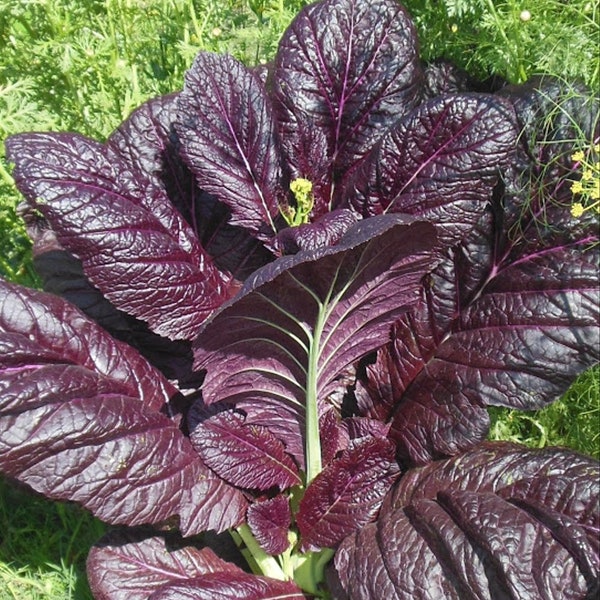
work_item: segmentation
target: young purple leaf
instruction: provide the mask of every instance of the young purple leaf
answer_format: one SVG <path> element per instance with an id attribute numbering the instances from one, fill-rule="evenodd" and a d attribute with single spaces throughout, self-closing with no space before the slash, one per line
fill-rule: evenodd
<path id="1" fill-rule="evenodd" d="M 272 555 L 280 554 L 288 549 L 290 543 L 288 535 L 291 524 L 291 511 L 288 498 L 282 495 L 272 498 L 255 502 L 250 505 L 247 512 L 247 521 L 252 533 L 263 550 Z"/>
<path id="2" fill-rule="evenodd" d="M 291 166 L 293 177 L 306 177 L 318 186 L 315 214 L 320 215 L 331 209 L 336 180 L 359 163 L 397 119 L 419 103 L 422 77 L 414 27 L 406 12 L 398 3 L 391 0 L 375 0 L 368 2 L 353 0 L 329 0 L 310 5 L 300 12 L 283 36 L 277 53 L 274 77 L 276 108 L 285 151 Z M 318 152 L 310 153 L 311 148 L 318 148 Z"/>
<path id="3" fill-rule="evenodd" d="M 235 300 L 225 305 L 206 326 L 194 344 L 195 367 L 207 371 L 203 387 L 204 400 L 208 404 L 223 402 L 237 404 L 241 411 L 258 404 L 266 417 L 270 410 L 273 427 L 280 428 L 282 422 L 288 424 L 286 437 L 282 438 L 289 452 L 302 462 L 303 435 L 302 428 L 306 427 L 307 446 L 314 445 L 307 467 L 310 481 L 319 470 L 321 461 L 318 432 L 319 405 L 335 387 L 337 376 L 346 366 L 380 345 L 394 318 L 406 311 L 417 297 L 422 278 L 434 265 L 435 229 L 426 222 L 414 222 L 398 215 L 387 215 L 359 222 L 350 229 L 337 245 L 281 258 L 260 270 L 249 280 Z M 274 431 L 268 419 L 262 422 Z"/>
<path id="4" fill-rule="evenodd" d="M 155 186 L 141 171 L 134 171 L 109 148 L 77 134 L 20 134 L 7 140 L 7 157 L 16 164 L 14 174 L 17 185 L 32 205 L 39 210 L 55 232 L 62 246 L 82 261 L 86 276 L 118 308 L 147 322 L 155 333 L 173 339 L 191 339 L 207 316 L 228 296 L 222 276 L 202 249 L 190 228 L 171 204 L 162 189 Z"/>
<path id="5" fill-rule="evenodd" d="M 247 229 L 262 239 L 268 239 L 276 233 L 281 179 L 281 170 L 278 139 L 269 99 L 261 81 L 245 67 L 231 56 L 200 52 L 186 75 L 185 87 L 178 100 L 178 115 L 174 126 L 181 143 L 181 154 L 195 177 L 200 188 L 214 195 L 231 209 L 231 223 Z"/>
<path id="6" fill-rule="evenodd" d="M 227 528 L 241 522 L 247 504 L 240 492 L 229 487 L 207 469 L 174 422 L 160 412 L 177 392 L 163 376 L 130 347 L 115 340 L 76 309 L 56 296 L 0 282 L 0 390 L 0 469 L 51 498 L 76 501 L 107 522 L 132 525 L 160 522 L 180 514 L 182 530 L 191 535 L 217 525 Z M 201 481 L 207 493 L 190 498 L 185 493 L 198 486 Z"/>
<path id="7" fill-rule="evenodd" d="M 309 485 L 301 501 L 296 519 L 301 538 L 303 550 L 316 550 L 336 547 L 346 536 L 359 529 L 375 517 L 384 498 L 399 474 L 399 469 L 395 461 L 395 448 L 391 442 L 383 438 L 366 438 L 352 445 L 328 465 L 323 470 Z"/>
<path id="8" fill-rule="evenodd" d="M 598 462 L 564 449 L 529 450 L 516 445 L 488 443 L 456 458 L 431 464 L 408 472 L 400 480 L 394 492 L 383 504 L 378 520 L 344 540 L 335 557 L 335 566 L 348 600 L 411 600 L 416 597 L 434 600 L 567 599 L 591 598 L 600 574 L 597 549 L 599 487 L 592 484 L 600 475 Z M 570 480 L 570 489 L 556 488 L 551 495 L 540 494 L 545 480 Z M 558 536 L 554 526 L 561 518 L 563 527 Z M 518 497 L 512 494 L 513 485 L 520 490 Z"/>
<path id="9" fill-rule="evenodd" d="M 283 490 L 301 482 L 296 465 L 289 455 L 285 453 L 285 445 L 266 428 L 251 423 L 247 424 L 243 416 L 231 410 L 226 410 L 195 423 L 190 423 L 192 443 L 206 465 L 226 481 L 238 487 L 263 491 L 276 486 Z"/>

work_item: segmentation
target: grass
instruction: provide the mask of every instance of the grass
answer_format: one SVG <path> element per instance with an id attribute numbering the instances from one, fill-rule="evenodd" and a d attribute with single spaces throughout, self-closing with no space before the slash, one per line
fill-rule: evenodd
<path id="1" fill-rule="evenodd" d="M 85 576 L 85 561 L 89 548 L 102 534 L 105 528 L 103 524 L 79 507 L 70 504 L 52 503 L 4 479 L 0 479 L 0 600 L 87 600 L 92 598 Z"/>
<path id="2" fill-rule="evenodd" d="M 279 37 L 294 15 L 307 2 L 300 0 L 91 0 L 0 0 L 0 138 L 25 130 L 72 130 L 103 140 L 130 112 L 147 98 L 181 88 L 184 73 L 199 49 L 230 53 L 249 65 L 265 62 L 273 56 Z M 600 88 L 599 3 L 585 0 L 539 0 L 535 3 L 513 0 L 403 0 L 416 22 L 420 36 L 422 56 L 427 59 L 444 56 L 483 79 L 496 72 L 511 82 L 521 82 L 537 72 L 556 73 L 568 80 L 581 79 L 592 89 Z M 73 505 L 51 503 L 0 478 L 0 600 L 83 600 L 91 598 L 85 577 L 85 556 L 105 526 Z M 600 369 L 583 374 L 560 401 L 540 411 L 525 413 L 503 409 L 492 409 L 491 439 L 507 439 L 538 447 L 550 444 L 567 446 L 600 458 Z M 26 233 L 14 210 L 19 200 L 0 148 L 0 275 L 26 285 L 37 285 Z"/>

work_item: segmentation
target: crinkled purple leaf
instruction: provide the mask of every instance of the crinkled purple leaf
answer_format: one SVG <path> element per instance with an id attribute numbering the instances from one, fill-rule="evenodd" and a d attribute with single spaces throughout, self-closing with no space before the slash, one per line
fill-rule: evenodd
<path id="1" fill-rule="evenodd" d="M 230 224 L 231 211 L 214 197 L 198 188 L 192 173 L 179 155 L 180 143 L 172 128 L 177 116 L 178 93 L 152 99 L 135 110 L 107 140 L 107 144 L 136 170 L 145 174 L 158 186 L 164 189 L 171 202 L 193 229 L 202 247 L 220 271 L 225 282 L 231 279 L 241 281 L 250 273 L 271 260 L 272 256 L 257 239 L 251 236 L 248 231 Z"/>
<path id="2" fill-rule="evenodd" d="M 421 69 L 418 59 L 414 26 L 404 9 L 393 0 L 374 0 L 367 2 L 352 0 L 326 0 L 304 8 L 283 35 L 277 54 L 274 77 L 275 97 L 282 140 L 294 177 L 305 177 L 317 184 L 315 215 L 320 215 L 331 209 L 335 183 L 341 175 L 355 166 L 400 116 L 412 109 L 420 100 Z"/>
<path id="3" fill-rule="evenodd" d="M 440 96 L 419 106 L 388 133 L 347 186 L 352 205 L 363 217 L 388 212 L 399 212 L 422 217 L 438 224 L 441 238 L 449 244 L 456 244 L 478 221 L 491 198 L 493 187 L 498 181 L 501 167 L 509 164 L 517 147 L 518 130 L 511 104 L 494 96 L 481 94 L 458 94 Z"/>
<path id="4" fill-rule="evenodd" d="M 446 94 L 455 94 L 472 91 L 485 91 L 478 89 L 482 86 L 476 81 L 465 71 L 459 68 L 451 62 L 443 59 L 437 59 L 425 65 L 424 74 L 424 94 L 426 98 L 431 99 Z"/>
<path id="5" fill-rule="evenodd" d="M 317 550 L 327 547 L 335 547 L 349 534 L 359 529 L 375 517 L 385 496 L 397 478 L 400 472 L 394 457 L 395 449 L 393 444 L 384 438 L 371 438 L 360 441 L 351 446 L 332 462 L 310 483 L 300 503 L 296 519 L 301 538 L 303 548 L 307 550 Z"/>
<path id="6" fill-rule="evenodd" d="M 291 511 L 288 498 L 282 495 L 256 502 L 250 505 L 247 512 L 247 522 L 255 538 L 264 551 L 273 555 L 280 554 L 288 548 L 290 543 L 288 537 L 291 521 Z"/>
<path id="7" fill-rule="evenodd" d="M 177 379 L 180 383 L 190 378 L 192 360 L 191 343 L 184 340 L 170 340 L 153 333 L 145 323 L 119 310 L 94 287 L 85 276 L 81 262 L 61 246 L 52 230 L 44 226 L 43 219 L 36 218 L 34 212 L 29 205 L 24 204 L 19 207 L 21 215 L 25 220 L 28 234 L 33 242 L 32 254 L 34 267 L 41 279 L 44 290 L 62 297 L 81 310 L 110 333 L 114 337 L 133 347 L 170 379 Z"/>
<path id="8" fill-rule="evenodd" d="M 171 125 L 175 121 L 178 92 L 151 99 L 140 106 L 110 135 L 107 141 L 108 146 L 135 170 L 142 173 L 158 187 L 167 188 L 167 181 L 177 183 L 181 178 L 181 170 L 182 164 L 175 155 L 171 137 Z M 180 195 L 184 196 L 186 192 L 180 191 Z"/>
<path id="9" fill-rule="evenodd" d="M 334 211 L 327 213 L 313 223 L 309 223 L 294 227 L 288 227 L 282 230 L 276 237 L 275 245 L 280 249 L 282 254 L 294 254 L 301 250 L 315 250 L 319 248 L 335 244 L 358 219 L 355 213 L 347 209 L 339 209 Z"/>
<path id="10" fill-rule="evenodd" d="M 434 263 L 435 230 L 431 224 L 409 220 L 399 215 L 389 215 L 359 222 L 351 228 L 336 246 L 284 257 L 258 271 L 248 280 L 238 296 L 222 308 L 206 326 L 194 344 L 195 368 L 207 370 L 203 391 L 205 403 L 226 402 L 236 404 L 243 410 L 258 406 L 263 413 L 263 423 L 283 441 L 287 449 L 299 462 L 303 461 L 302 425 L 309 402 L 323 402 L 343 368 L 379 345 L 396 315 L 402 314 L 418 295 L 421 279 Z M 283 427 L 287 429 L 284 435 L 275 432 Z"/>
<path id="11" fill-rule="evenodd" d="M 595 591 L 600 571 L 597 550 L 599 495 L 597 482 L 600 471 L 597 461 L 563 449 L 529 450 L 513 444 L 487 443 L 466 454 L 410 471 L 401 478 L 393 493 L 383 504 L 378 520 L 344 540 L 337 552 L 335 562 L 339 580 L 349 600 L 374 600 L 383 597 L 393 600 L 424 598 L 439 600 L 497 600 L 582 599 Z M 571 480 L 568 500 L 557 490 L 550 496 L 538 496 L 539 484 L 557 477 Z M 512 486 L 528 488 L 527 493 L 512 497 Z M 585 523 L 590 514 L 595 514 L 596 527 Z"/>
<path id="12" fill-rule="evenodd" d="M 224 572 L 208 574 L 185 583 L 168 585 L 149 596 L 147 600 L 303 600 L 307 598 L 297 586 L 292 581 L 281 581 L 266 577 L 250 575 L 246 573 L 230 573 Z"/>
<path id="13" fill-rule="evenodd" d="M 571 156 L 574 150 L 573 141 L 579 139 L 596 140 L 600 139 L 600 98 L 579 82 L 571 83 L 556 77 L 546 75 L 532 77 L 523 85 L 506 85 L 497 93 L 512 103 L 524 133 L 523 140 L 526 149 L 535 158 L 542 170 L 556 172 L 556 167 L 569 170 L 574 165 Z"/>
<path id="14" fill-rule="evenodd" d="M 344 420 L 341 419 L 338 411 L 334 407 L 329 407 L 320 415 L 319 422 L 319 432 L 321 444 L 321 449 L 322 463 L 326 465 L 330 463 L 341 451 L 346 450 L 349 444 L 350 440 L 347 429 L 344 426 Z"/>
<path id="15" fill-rule="evenodd" d="M 522 409 L 540 408 L 559 397 L 582 371 L 600 360 L 598 341 L 599 329 L 598 247 L 596 226 L 571 228 L 572 219 L 567 198 L 547 197 L 543 206 L 505 193 L 458 248 L 454 248 L 431 275 L 417 308 L 394 324 L 391 343 L 379 353 L 376 362 L 366 366 L 357 390 L 359 413 L 391 421 L 391 437 L 398 443 L 400 455 L 406 463 L 419 464 L 463 451 L 485 438 L 489 424 L 485 406 L 498 405 Z M 553 227 L 542 227 L 541 214 Z"/>
<path id="16" fill-rule="evenodd" d="M 159 411 L 168 412 L 165 405 L 178 391 L 131 347 L 115 340 L 76 309 L 58 297 L 1 282 L 0 289 L 0 469 L 51 498 L 76 501 L 107 522 L 132 525 L 161 522 L 174 515 L 180 516 L 182 530 L 192 535 L 222 521 L 225 528 L 240 523 L 247 503 L 239 492 L 227 486 L 205 467 L 192 447 L 173 421 Z M 214 493 L 192 497 L 185 494 L 201 482 Z"/>
<path id="17" fill-rule="evenodd" d="M 238 566 L 222 559 L 209 547 L 197 547 L 185 544 L 174 536 L 162 537 L 132 530 L 125 532 L 112 532 L 103 537 L 90 551 L 87 561 L 87 571 L 90 587 L 95 598 L 109 600 L 145 600 L 155 591 L 169 584 L 189 581 L 206 574 L 221 572 L 234 574 L 243 572 Z"/>
<path id="18" fill-rule="evenodd" d="M 290 456 L 286 454 L 284 444 L 266 428 L 250 423 L 246 425 L 244 416 L 231 410 L 224 410 L 190 425 L 192 444 L 206 465 L 226 481 L 238 487 L 264 491 L 275 486 L 283 490 L 301 483 L 297 468 Z"/>
<path id="19" fill-rule="evenodd" d="M 261 81 L 245 67 L 231 56 L 200 52 L 186 75 L 185 87 L 178 100 L 177 119 L 174 126 L 181 144 L 180 152 L 202 189 L 214 195 L 231 209 L 231 223 L 245 228 L 267 240 L 277 231 L 276 221 L 279 215 L 279 203 L 281 172 L 278 140 L 270 101 Z"/>
<path id="20" fill-rule="evenodd" d="M 39 210 L 50 224 L 62 246 L 82 261 L 86 276 L 116 307 L 147 322 L 155 333 L 173 339 L 191 339 L 203 321 L 228 296 L 221 275 L 201 248 L 191 229 L 171 204 L 163 191 L 138 171 L 134 171 L 108 147 L 76 134 L 20 134 L 7 140 L 7 157 L 16 163 L 14 174 L 17 185 L 33 206 Z"/>

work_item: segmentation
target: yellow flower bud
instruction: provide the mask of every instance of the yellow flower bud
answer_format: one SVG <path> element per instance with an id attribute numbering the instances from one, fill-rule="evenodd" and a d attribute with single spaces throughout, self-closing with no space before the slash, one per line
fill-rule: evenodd
<path id="1" fill-rule="evenodd" d="M 572 205 L 571 210 L 571 215 L 576 218 L 578 218 L 582 216 L 585 210 L 582 204 L 580 203 L 576 203 Z"/>

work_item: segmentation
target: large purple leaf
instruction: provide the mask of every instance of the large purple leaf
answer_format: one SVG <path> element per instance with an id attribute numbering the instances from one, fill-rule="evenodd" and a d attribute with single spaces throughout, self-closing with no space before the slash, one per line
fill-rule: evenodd
<path id="1" fill-rule="evenodd" d="M 300 12 L 283 36 L 277 53 L 274 77 L 275 97 L 282 140 L 294 177 L 306 177 L 316 185 L 316 216 L 331 209 L 336 180 L 359 162 L 399 117 L 417 105 L 420 100 L 421 74 L 414 27 L 406 12 L 398 3 L 391 0 L 371 0 L 365 3 L 354 0 L 328 0 L 311 5 Z"/>
<path id="2" fill-rule="evenodd" d="M 266 577 L 250 575 L 246 573 L 231 573 L 223 571 L 216 573 L 208 574 L 185 583 L 171 584 L 149 596 L 148 600 L 303 600 L 307 598 L 297 586 L 292 581 L 281 581 Z"/>
<path id="3" fill-rule="evenodd" d="M 194 344 L 195 368 L 207 370 L 202 392 L 206 403 L 229 402 L 248 412 L 249 420 L 266 426 L 284 442 L 288 451 L 302 464 L 303 458 L 302 429 L 307 411 L 322 403 L 336 384 L 336 377 L 346 366 L 380 345 L 396 315 L 404 313 L 417 297 L 422 277 L 433 267 L 435 231 L 432 225 L 396 215 L 389 215 L 360 221 L 350 229 L 337 245 L 281 258 L 257 272 L 234 300 L 223 307 L 206 326 Z M 311 412 L 309 420 L 319 419 Z"/>
<path id="4" fill-rule="evenodd" d="M 214 195 L 231 209 L 231 224 L 241 226 L 268 240 L 277 230 L 275 222 L 279 214 L 278 198 L 280 194 L 281 174 L 278 139 L 269 99 L 261 81 L 245 67 L 231 56 L 200 52 L 186 76 L 185 88 L 179 97 L 175 128 L 181 143 L 181 153 L 201 188 Z"/>
<path id="5" fill-rule="evenodd" d="M 392 212 L 412 214 L 439 223 L 442 238 L 450 244 L 456 244 L 478 221 L 490 200 L 493 188 L 499 178 L 501 167 L 506 166 L 514 156 L 518 138 L 516 120 L 510 103 L 490 95 L 478 94 L 456 94 L 441 96 L 421 105 L 406 117 L 384 138 L 348 185 L 352 205 L 363 216 Z"/>
<path id="6" fill-rule="evenodd" d="M 368 365 L 358 387 L 359 412 L 392 422 L 390 436 L 398 443 L 400 455 L 407 463 L 420 464 L 466 450 L 485 438 L 489 426 L 485 406 L 498 405 L 521 409 L 541 408 L 561 395 L 581 372 L 600 359 L 598 342 L 599 328 L 598 248 L 596 227 L 573 226 L 567 198 L 550 198 L 543 208 L 543 216 L 553 227 L 541 227 L 538 214 L 523 216 L 522 211 L 533 211 L 534 203 L 506 194 L 467 237 L 432 274 L 417 308 L 396 323 L 392 332 L 393 342 L 380 352 L 375 363 Z"/>
<path id="7" fill-rule="evenodd" d="M 135 110 L 107 140 L 107 144 L 135 169 L 151 178 L 153 183 L 164 189 L 170 201 L 192 228 L 202 247 L 220 271 L 225 282 L 232 280 L 233 287 L 250 273 L 271 260 L 272 256 L 257 239 L 244 229 L 230 224 L 231 212 L 227 206 L 199 188 L 194 177 L 180 156 L 180 143 L 172 127 L 177 117 L 178 93 L 152 99 Z"/>
<path id="8" fill-rule="evenodd" d="M 118 308 L 147 322 L 155 333 L 173 339 L 191 339 L 203 321 L 227 296 L 221 275 L 200 246 L 191 229 L 172 205 L 161 188 L 155 185 L 139 171 L 134 171 L 111 148 L 76 134 L 21 134 L 6 140 L 7 155 L 15 164 L 14 174 L 17 185 L 33 206 L 39 210 L 50 224 L 62 246 L 81 260 L 87 277 Z"/>
<path id="9" fill-rule="evenodd" d="M 163 414 L 169 411 L 166 403 L 177 394 L 176 389 L 132 348 L 115 340 L 76 309 L 58 297 L 0 282 L 0 469 L 49 497 L 78 502 L 109 523 L 128 524 L 158 523 L 176 515 L 180 516 L 182 530 L 191 534 L 213 527 L 228 527 L 241 522 L 246 506 L 245 499 L 210 472 L 173 421 Z M 205 494 L 188 495 L 200 485 Z"/>
<path id="10" fill-rule="evenodd" d="M 302 542 L 302 548 L 309 550 L 317 550 L 328 547 L 334 548 L 347 536 L 374 519 L 384 498 L 399 474 L 399 469 L 395 460 L 395 446 L 384 438 L 364 439 L 343 452 L 340 457 L 328 464 L 308 487 L 300 503 L 296 519 Z"/>
<path id="11" fill-rule="evenodd" d="M 91 588 L 97 600 L 281 600 L 305 600 L 305 596 L 293 583 L 250 575 L 233 563 L 222 559 L 208 546 L 200 548 L 190 545 L 183 545 L 182 540 L 155 536 L 150 538 L 142 532 L 122 533 L 110 533 L 90 551 L 87 564 L 87 570 Z"/>
<path id="12" fill-rule="evenodd" d="M 170 379 L 182 381 L 190 377 L 192 359 L 191 342 L 183 340 L 170 340 L 153 333 L 144 322 L 119 310 L 103 296 L 101 292 L 89 282 L 84 273 L 81 262 L 61 246 L 54 233 L 29 205 L 24 203 L 18 207 L 27 227 L 27 232 L 33 243 L 32 253 L 34 266 L 41 279 L 44 290 L 62 297 L 81 310 L 105 329 L 114 337 L 133 347 Z"/>
<path id="13" fill-rule="evenodd" d="M 597 482 L 600 472 L 597 461 L 564 449 L 530 450 L 511 444 L 485 444 L 465 455 L 410 471 L 402 477 L 393 494 L 385 501 L 378 520 L 344 540 L 336 555 L 335 566 L 348 600 L 375 600 L 384 597 L 393 600 L 424 598 L 435 600 L 523 600 L 592 598 L 597 585 L 600 568 L 598 557 L 599 498 Z M 551 494 L 539 493 L 556 479 L 570 481 L 571 487 L 557 486 Z"/>
<path id="14" fill-rule="evenodd" d="M 173 537 L 165 538 L 132 530 L 127 532 L 113 532 L 108 534 L 90 550 L 87 561 L 87 572 L 91 590 L 95 598 L 105 600 L 146 600 L 153 592 L 170 584 L 190 581 L 202 575 L 219 572 L 227 572 L 233 574 L 244 572 L 236 565 L 221 558 L 209 547 L 200 548 L 190 545 L 183 545 L 181 540 Z"/>

